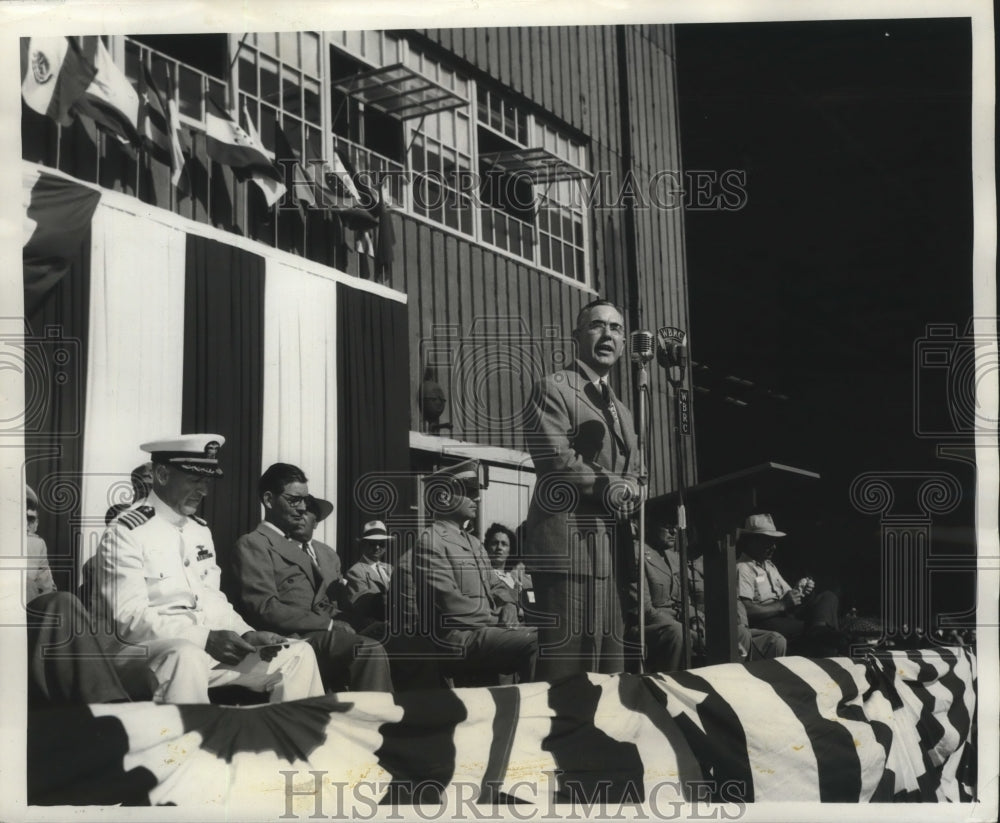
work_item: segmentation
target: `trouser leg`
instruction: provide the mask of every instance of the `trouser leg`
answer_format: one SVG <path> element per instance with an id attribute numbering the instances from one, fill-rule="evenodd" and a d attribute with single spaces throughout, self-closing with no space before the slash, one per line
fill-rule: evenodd
<path id="1" fill-rule="evenodd" d="M 101 703 L 129 700 L 129 695 L 110 658 L 105 655 L 97 637 L 89 614 L 77 597 L 66 592 L 49 592 L 33 599 L 27 606 L 28 627 L 29 704 Z"/>
<path id="2" fill-rule="evenodd" d="M 352 690 L 357 691 L 378 691 L 393 692 L 393 687 L 388 658 L 382 645 L 374 639 L 337 627 L 329 631 L 308 633 L 306 637 L 315 651 L 325 686 L 332 691 Z"/>

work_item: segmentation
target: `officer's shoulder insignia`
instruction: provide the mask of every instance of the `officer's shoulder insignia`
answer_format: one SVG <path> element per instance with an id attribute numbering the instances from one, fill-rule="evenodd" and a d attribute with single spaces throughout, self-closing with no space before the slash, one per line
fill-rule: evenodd
<path id="1" fill-rule="evenodd" d="M 134 529 L 147 522 L 155 516 L 155 509 L 151 506 L 146 505 L 124 511 L 116 518 L 116 522 L 130 530 Z"/>
<path id="2" fill-rule="evenodd" d="M 197 523 L 202 526 L 207 527 L 207 521 L 199 516 L 194 515 L 190 515 L 191 519 L 192 519 Z"/>

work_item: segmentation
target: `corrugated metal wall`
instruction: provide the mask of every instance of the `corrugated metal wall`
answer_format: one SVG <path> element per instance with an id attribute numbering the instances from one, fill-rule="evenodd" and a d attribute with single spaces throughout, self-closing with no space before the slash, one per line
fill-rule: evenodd
<path id="1" fill-rule="evenodd" d="M 668 325 L 689 329 L 682 210 L 651 207 L 646 187 L 658 170 L 681 171 L 672 27 L 666 26 L 622 27 L 592 27 L 426 30 L 419 34 L 553 115 L 589 140 L 589 172 L 603 175 L 603 203 L 614 203 L 621 188 L 628 156 L 642 195 L 634 210 L 636 272 L 630 274 L 628 244 L 632 242 L 624 207 L 594 207 L 591 211 L 591 260 L 594 289 L 623 306 L 638 308 L 628 326 L 653 329 Z M 523 318 L 524 326 L 535 339 L 542 338 L 547 327 L 556 327 L 562 337 L 570 333 L 577 309 L 591 298 L 578 288 L 472 244 L 406 221 L 404 246 L 414 234 L 419 242 L 416 254 L 407 248 L 405 280 L 394 284 L 410 293 L 411 329 L 416 335 L 410 361 L 418 369 L 419 345 L 434 323 L 455 322 L 465 333 L 476 313 L 484 310 Z M 653 363 L 652 390 L 651 482 L 654 495 L 673 488 L 672 444 L 673 404 L 666 378 Z M 459 416 L 455 435 L 520 448 L 521 441 L 515 428 L 476 432 L 476 421 Z M 517 396 L 517 380 L 485 382 L 490 397 L 478 400 L 486 406 L 516 411 L 523 398 Z M 622 133 L 619 69 L 626 70 L 629 122 L 626 135 Z M 624 358 L 618 373 L 621 396 L 632 399 L 632 369 Z M 694 482 L 693 435 L 688 441 L 686 480 Z"/>

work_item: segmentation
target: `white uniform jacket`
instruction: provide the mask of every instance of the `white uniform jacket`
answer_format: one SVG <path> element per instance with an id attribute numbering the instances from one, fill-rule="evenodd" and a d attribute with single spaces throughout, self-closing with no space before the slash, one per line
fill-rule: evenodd
<path id="1" fill-rule="evenodd" d="M 118 642 L 122 645 L 148 643 L 155 640 L 185 639 L 204 649 L 210 630 L 232 630 L 241 635 L 253 629 L 239 615 L 220 589 L 221 570 L 218 565 L 211 533 L 203 519 L 178 515 L 152 492 L 147 498 L 121 514 L 109 525 L 100 542 L 96 558 L 98 612 L 112 617 Z"/>

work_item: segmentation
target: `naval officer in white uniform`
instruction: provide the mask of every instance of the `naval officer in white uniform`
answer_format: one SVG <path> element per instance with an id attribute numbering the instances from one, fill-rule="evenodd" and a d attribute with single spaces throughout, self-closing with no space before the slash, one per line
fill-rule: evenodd
<path id="1" fill-rule="evenodd" d="M 220 572 L 211 533 L 205 521 L 194 515 L 212 482 L 222 475 L 217 453 L 226 440 L 218 434 L 193 434 L 143 444 L 140 448 L 152 454 L 154 486 L 145 499 L 138 501 L 112 521 L 100 541 L 96 558 L 95 608 L 114 621 L 118 659 L 134 656 L 136 646 L 146 649 L 147 661 L 159 684 L 154 699 L 160 702 L 180 704 L 207 703 L 209 687 L 236 684 L 267 693 L 271 703 L 322 695 L 324 691 L 314 654 L 308 643 L 294 642 L 272 632 L 256 631 L 241 618 L 220 589 Z"/>

